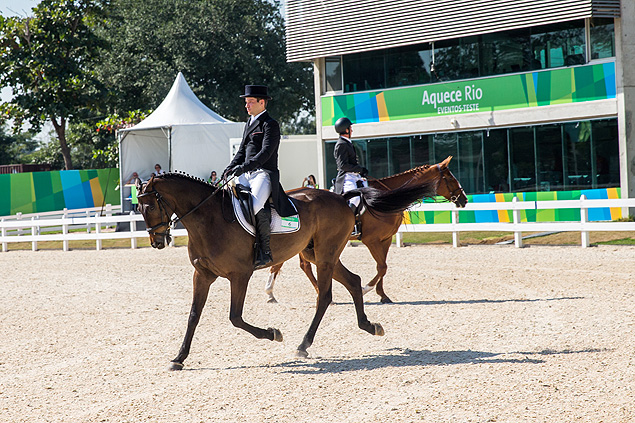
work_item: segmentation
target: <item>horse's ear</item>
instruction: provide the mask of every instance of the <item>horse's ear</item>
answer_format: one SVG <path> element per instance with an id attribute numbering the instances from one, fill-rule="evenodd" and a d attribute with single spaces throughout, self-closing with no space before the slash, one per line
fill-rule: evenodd
<path id="1" fill-rule="evenodd" d="M 450 162 L 453 157 L 453 156 L 449 155 L 451 156 L 448 156 L 442 163 L 441 161 L 441 165 L 445 166 L 446 167 L 448 166 Z"/>

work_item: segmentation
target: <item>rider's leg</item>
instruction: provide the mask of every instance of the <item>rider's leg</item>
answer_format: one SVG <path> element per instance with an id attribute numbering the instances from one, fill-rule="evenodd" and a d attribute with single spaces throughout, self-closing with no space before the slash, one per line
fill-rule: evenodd
<path id="1" fill-rule="evenodd" d="M 270 231 L 271 211 L 268 202 L 271 192 L 271 187 L 270 178 L 267 172 L 263 170 L 259 170 L 255 172 L 251 172 L 250 179 L 250 185 L 253 198 L 253 204 L 256 223 L 256 240 L 255 249 L 254 268 L 259 269 L 265 267 L 273 261 L 270 246 Z"/>

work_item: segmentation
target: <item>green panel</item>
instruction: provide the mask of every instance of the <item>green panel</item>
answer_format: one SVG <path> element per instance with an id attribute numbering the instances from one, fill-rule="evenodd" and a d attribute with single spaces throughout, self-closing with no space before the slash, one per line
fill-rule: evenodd
<path id="1" fill-rule="evenodd" d="M 5 216 L 11 214 L 11 189 L 10 174 L 0 174 L 0 216 Z"/>
<path id="2" fill-rule="evenodd" d="M 18 173 L 11 175 L 11 210 L 10 214 L 15 214 L 19 212 L 26 213 L 32 213 L 34 209 L 32 201 L 33 192 L 32 191 L 32 178 L 31 173 Z"/>

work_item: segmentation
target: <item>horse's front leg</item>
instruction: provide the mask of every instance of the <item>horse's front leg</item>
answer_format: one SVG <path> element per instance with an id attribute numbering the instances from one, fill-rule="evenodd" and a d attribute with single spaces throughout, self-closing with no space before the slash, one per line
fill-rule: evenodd
<path id="1" fill-rule="evenodd" d="M 181 370 L 183 367 L 183 363 L 189 354 L 191 344 L 194 333 L 200 318 L 201 313 L 205 305 L 208 296 L 210 285 L 216 280 L 217 276 L 209 272 L 202 270 L 195 270 L 193 278 L 193 299 L 186 332 L 185 337 L 178 354 L 176 358 L 170 362 L 169 370 Z"/>
<path id="2" fill-rule="evenodd" d="M 284 338 L 278 329 L 272 328 L 264 329 L 253 326 L 245 322 L 242 317 L 244 304 L 248 283 L 252 273 L 234 274 L 230 276 L 231 299 L 230 310 L 230 321 L 234 326 L 245 330 L 260 339 L 264 338 L 281 342 Z"/>

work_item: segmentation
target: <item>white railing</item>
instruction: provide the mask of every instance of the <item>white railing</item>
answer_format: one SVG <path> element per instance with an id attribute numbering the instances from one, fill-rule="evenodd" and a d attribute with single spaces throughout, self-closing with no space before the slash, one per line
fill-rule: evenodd
<path id="1" fill-rule="evenodd" d="M 25 214 L 20 212 L 14 215 L 4 216 L 0 216 L 0 221 L 29 221 L 33 220 L 78 217 L 89 217 L 93 216 L 97 213 L 107 216 L 112 216 L 113 214 L 121 211 L 121 205 L 115 205 L 107 204 L 102 207 L 98 207 L 75 209 L 70 209 L 65 208 L 60 211 L 55 211 Z M 14 228 L 8 231 L 8 235 L 20 235 L 31 232 L 31 228 L 27 226 Z M 43 227 L 40 233 L 45 232 L 59 232 L 62 227 Z M 91 228 L 89 225 L 75 225 L 73 229 L 83 228 L 90 232 Z"/>
<path id="2" fill-rule="evenodd" d="M 137 230 L 135 222 L 143 221 L 143 217 L 133 212 L 127 215 L 109 216 L 100 216 L 98 211 L 91 217 L 64 217 L 41 219 L 37 216 L 32 216 L 30 220 L 20 219 L 9 220 L 5 218 L 0 218 L 0 241 L 3 253 L 8 251 L 8 243 L 31 242 L 33 251 L 38 251 L 37 243 L 45 241 L 63 241 L 63 251 L 69 251 L 69 241 L 95 241 L 97 250 L 102 250 L 102 240 L 109 239 L 131 239 L 131 248 L 137 248 L 137 238 L 149 237 L 146 230 Z M 130 226 L 130 231 L 102 231 L 104 229 L 122 222 L 127 222 Z M 183 229 L 172 229 L 172 237 L 187 236 L 187 231 Z M 85 227 L 89 229 L 85 232 L 70 232 L 71 229 Z M 52 228 L 60 228 L 61 233 L 54 233 L 44 234 Z M 17 232 L 19 228 L 23 232 Z"/>
<path id="3" fill-rule="evenodd" d="M 623 199 L 587 200 L 583 194 L 579 200 L 527 201 L 517 201 L 517 197 L 511 202 L 470 203 L 461 210 L 451 203 L 422 203 L 410 209 L 412 211 L 452 211 L 452 223 L 416 224 L 402 224 L 396 235 L 396 243 L 398 247 L 403 246 L 403 234 L 415 232 L 452 232 L 453 247 L 459 247 L 459 232 L 480 231 L 514 232 L 515 247 L 523 247 L 522 232 L 567 231 L 581 232 L 581 247 L 586 247 L 590 246 L 589 231 L 635 231 L 635 222 L 616 222 L 610 221 L 588 222 L 588 209 L 593 208 L 622 208 L 635 207 L 635 198 Z M 521 210 L 547 210 L 564 209 L 580 209 L 581 221 L 565 222 L 521 222 L 520 214 Z M 459 210 L 481 211 L 486 210 L 512 210 L 513 222 L 474 223 L 459 223 Z"/>
<path id="4" fill-rule="evenodd" d="M 459 247 L 459 232 L 484 231 L 513 232 L 516 247 L 523 247 L 522 232 L 571 231 L 581 232 L 581 243 L 584 248 L 590 246 L 589 231 L 635 231 L 635 222 L 588 222 L 588 212 L 589 208 L 635 208 L 635 199 L 588 200 L 583 195 L 580 200 L 524 201 L 477 203 L 469 203 L 465 208 L 461 209 L 450 203 L 424 203 L 413 207 L 411 211 L 452 211 L 452 223 L 444 224 L 402 224 L 396 236 L 398 246 L 403 246 L 403 234 L 415 232 L 451 232 L 454 246 Z M 102 250 L 102 239 L 131 239 L 131 248 L 137 248 L 137 239 L 148 237 L 147 230 L 137 230 L 137 222 L 144 220 L 140 214 L 114 215 L 100 216 L 101 208 L 94 208 L 92 216 L 81 217 L 87 210 L 73 210 L 35 214 L 27 218 L 24 214 L 20 217 L 0 217 L 0 241 L 3 253 L 8 251 L 8 243 L 31 242 L 33 251 L 37 251 L 37 243 L 47 241 L 63 241 L 63 251 L 69 251 L 69 241 L 84 240 L 95 241 L 97 250 Z M 574 222 L 520 222 L 520 210 L 550 210 L 551 209 L 580 209 L 581 220 Z M 512 210 L 513 222 L 475 223 L 460 223 L 458 214 L 461 210 Z M 104 228 L 114 226 L 118 223 L 129 223 L 129 231 L 104 231 Z M 173 238 L 187 235 L 186 229 L 173 229 L 171 233 Z M 86 232 L 69 232 L 78 228 L 86 228 Z M 114 212 L 118 206 L 114 206 L 109 211 Z M 48 233 L 54 230 L 58 233 Z"/>

